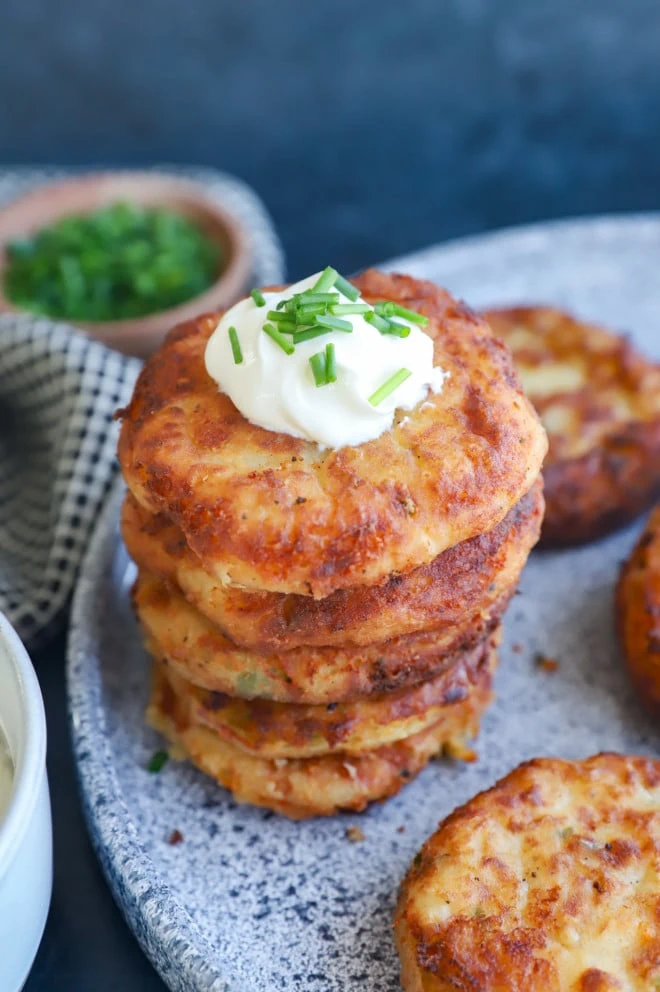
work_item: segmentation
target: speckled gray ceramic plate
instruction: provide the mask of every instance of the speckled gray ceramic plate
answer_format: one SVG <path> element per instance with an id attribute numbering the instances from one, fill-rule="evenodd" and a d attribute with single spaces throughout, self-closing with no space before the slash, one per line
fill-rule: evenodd
<path id="1" fill-rule="evenodd" d="M 142 714 L 147 696 L 147 665 L 127 600 L 133 570 L 119 541 L 117 525 L 121 491 L 115 490 L 84 563 L 74 604 L 68 676 L 74 739 L 89 826 L 107 878 L 134 932 L 170 987 L 175 990 L 257 992 L 395 992 L 399 973 L 389 925 L 397 887 L 414 852 L 445 813 L 526 758 L 535 755 L 583 756 L 601 749 L 657 751 L 660 739 L 637 707 L 621 668 L 612 630 L 612 590 L 619 563 L 633 543 L 636 527 L 582 551 L 533 555 L 508 615 L 496 704 L 486 717 L 478 746 L 480 761 L 472 767 L 437 761 L 393 800 L 362 815 L 296 824 L 257 810 L 240 807 L 190 767 L 170 762 L 159 776 L 148 775 L 144 766 L 159 739 L 143 727 Z M 520 301 L 552 301 L 631 332 L 643 347 L 660 358 L 660 220 L 654 216 L 565 223 L 503 233 L 422 252 L 388 266 L 435 279 L 476 305 Z M 533 665 L 538 650 L 561 661 L 558 672 L 546 675 Z M 348 843 L 345 829 L 358 821 L 366 836 L 364 843 Z M 173 829 L 181 830 L 185 841 L 174 847 L 166 842 Z"/>

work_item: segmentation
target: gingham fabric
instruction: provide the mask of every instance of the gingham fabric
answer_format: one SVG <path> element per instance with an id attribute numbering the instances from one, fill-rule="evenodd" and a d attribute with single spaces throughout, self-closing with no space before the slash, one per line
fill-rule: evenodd
<path id="1" fill-rule="evenodd" d="M 140 363 L 110 350 L 63 325 L 44 320 L 0 315 L 0 607 L 24 641 L 32 645 L 52 631 L 70 595 L 80 559 L 114 473 L 117 433 L 117 425 L 111 421 L 115 410 L 129 400 Z"/>
<path id="2" fill-rule="evenodd" d="M 116 470 L 117 424 L 111 420 L 116 409 L 128 402 L 141 363 L 110 350 L 64 324 L 30 316 L 0 315 L 0 609 L 31 648 L 54 632 L 63 617 L 90 534 Z M 177 174 L 203 182 L 245 226 L 251 241 L 255 286 L 281 282 L 284 277 L 281 247 L 265 209 L 256 196 L 241 182 L 210 170 L 178 169 Z M 0 173 L 0 203 L 37 184 L 62 175 L 60 170 L 38 171 L 34 169 Z"/>

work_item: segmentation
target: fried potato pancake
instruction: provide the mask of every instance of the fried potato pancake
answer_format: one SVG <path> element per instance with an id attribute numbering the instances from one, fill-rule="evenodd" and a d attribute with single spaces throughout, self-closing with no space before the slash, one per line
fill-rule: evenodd
<path id="1" fill-rule="evenodd" d="M 628 670 L 642 702 L 653 715 L 660 715 L 660 506 L 651 515 L 645 529 L 629 559 L 622 567 L 616 591 L 616 611 L 619 636 Z"/>
<path id="2" fill-rule="evenodd" d="M 222 584 L 323 598 L 340 589 L 385 583 L 389 576 L 429 562 L 450 547 L 494 528 L 530 489 L 539 473 L 547 445 L 545 434 L 516 377 L 508 350 L 492 336 L 485 322 L 434 284 L 370 270 L 354 281 L 370 302 L 387 297 L 430 317 L 426 330 L 435 342 L 434 362 L 450 373 L 442 391 L 397 417 L 392 429 L 364 445 L 326 450 L 300 439 L 264 429 L 248 422 L 209 376 L 204 367 L 205 346 L 219 319 L 210 314 L 176 328 L 142 369 L 130 405 L 122 412 L 119 459 L 126 482 L 140 504 L 152 513 L 164 513 L 181 528 L 190 547 Z"/>
<path id="3" fill-rule="evenodd" d="M 235 644 L 259 651 L 288 650 L 301 647 L 367 645 L 414 632 L 450 627 L 480 615 L 488 615 L 494 604 L 515 585 L 533 545 L 538 541 L 543 511 L 542 484 L 540 480 L 493 530 L 449 549 L 429 563 L 403 575 L 394 575 L 382 586 L 360 587 L 339 591 L 322 600 L 291 594 L 248 592 L 219 584 L 190 550 L 181 531 L 162 514 L 151 515 L 128 493 L 122 512 L 122 532 L 128 551 L 138 566 L 177 586 L 187 600 L 222 630 Z"/>
<path id="4" fill-rule="evenodd" d="M 140 572 L 133 591 L 134 607 L 145 636 L 146 649 L 157 658 L 166 660 L 186 680 L 202 688 L 248 699 L 258 698 L 286 703 L 320 705 L 347 701 L 374 694 L 379 695 L 438 675 L 455 664 L 458 654 L 479 642 L 496 627 L 512 593 L 513 588 L 484 616 L 479 616 L 473 625 L 458 626 L 450 631 L 423 632 L 364 647 L 299 648 L 284 652 L 260 653 L 237 647 L 215 626 L 169 586 L 148 573 Z"/>
<path id="5" fill-rule="evenodd" d="M 660 366 L 642 357 L 625 338 L 577 319 L 557 309 L 546 307 L 523 307 L 488 311 L 485 315 L 494 333 L 510 347 L 525 391 L 538 411 L 549 436 L 549 452 L 543 468 L 547 508 L 540 542 L 548 546 L 567 546 L 586 542 L 612 531 L 639 514 L 660 495 Z"/>
<path id="6" fill-rule="evenodd" d="M 259 699 L 247 700 L 201 689 L 175 676 L 178 696 L 185 696 L 192 722 L 210 729 L 224 739 L 250 753 L 266 759 L 289 758 L 309 758 L 335 752 L 354 753 L 376 749 L 421 732 L 432 726 L 439 728 L 442 721 L 453 721 L 452 708 L 466 700 L 474 686 L 483 684 L 482 671 L 490 668 L 499 639 L 499 630 L 489 638 L 461 656 L 453 666 L 435 677 L 410 688 L 350 702 L 314 706 L 272 702 Z"/>
<path id="7" fill-rule="evenodd" d="M 170 667 L 155 665 L 152 697 L 146 719 L 199 768 L 233 793 L 237 801 L 269 808 L 294 819 L 334 814 L 342 810 L 362 811 L 370 802 L 393 796 L 436 755 L 446 748 L 452 752 L 459 750 L 478 732 L 480 719 L 491 699 L 491 679 L 496 660 L 494 651 L 488 665 L 482 667 L 478 678 L 466 699 L 447 707 L 447 714 L 438 724 L 410 737 L 382 747 L 352 755 L 337 753 L 311 758 L 270 760 L 252 755 L 208 728 L 197 724 L 185 692 L 181 692 L 181 682 Z"/>
<path id="8" fill-rule="evenodd" d="M 402 983 L 406 992 L 456 992 L 460 990 L 499 992 L 645 992 L 660 987 L 660 761 L 603 753 L 580 763 L 545 758 L 523 764 L 494 786 L 451 814 L 416 856 L 402 888 L 395 917 L 395 933 L 402 964 Z"/>

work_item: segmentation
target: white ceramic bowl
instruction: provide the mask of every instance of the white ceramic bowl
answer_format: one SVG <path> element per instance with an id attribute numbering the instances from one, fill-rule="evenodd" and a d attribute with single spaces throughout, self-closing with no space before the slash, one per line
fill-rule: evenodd
<path id="1" fill-rule="evenodd" d="M 52 889 L 52 836 L 50 804 L 46 771 L 46 728 L 44 710 L 39 685 L 29 657 L 20 640 L 4 616 L 0 613 L 0 723 L 14 762 L 14 780 L 8 807 L 0 826 L 0 991 L 17 992 L 22 988 L 36 955 L 45 925 Z"/>

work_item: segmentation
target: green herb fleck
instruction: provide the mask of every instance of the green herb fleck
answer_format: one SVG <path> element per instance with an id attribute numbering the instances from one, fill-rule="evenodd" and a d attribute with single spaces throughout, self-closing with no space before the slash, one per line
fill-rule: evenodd
<path id="1" fill-rule="evenodd" d="M 327 383 L 334 383 L 337 379 L 336 358 L 335 347 L 334 343 L 329 342 L 326 346 L 325 351 L 325 374 Z"/>
<path id="2" fill-rule="evenodd" d="M 241 364 L 243 361 L 243 357 L 236 329 L 234 326 L 229 326 L 228 333 L 235 364 Z"/>
<path id="3" fill-rule="evenodd" d="M 250 295 L 254 301 L 257 307 L 263 307 L 266 305 L 266 301 L 263 295 L 259 289 L 255 288 L 251 290 Z"/>
<path id="4" fill-rule="evenodd" d="M 278 330 L 274 324 L 270 323 L 265 323 L 263 327 L 264 332 L 288 355 L 292 355 L 295 350 L 294 345 Z"/>
<path id="5" fill-rule="evenodd" d="M 395 373 L 384 383 L 368 398 L 368 402 L 373 406 L 377 406 L 382 402 L 404 382 L 413 374 L 407 368 L 402 368 Z"/>
<path id="6" fill-rule="evenodd" d="M 326 357 L 324 352 L 319 352 L 311 356 L 309 360 L 316 386 L 320 387 L 327 384 L 326 365 Z"/>
<path id="7" fill-rule="evenodd" d="M 354 302 L 359 298 L 359 290 L 343 277 L 341 275 L 337 275 L 334 282 L 335 288 L 344 296 Z"/>
<path id="8" fill-rule="evenodd" d="M 156 773 L 160 772 L 169 759 L 168 751 L 160 750 L 154 753 L 147 764 L 147 771 L 151 773 Z"/>
<path id="9" fill-rule="evenodd" d="M 337 271 L 328 265 L 321 274 L 311 290 L 312 293 L 325 293 L 333 288 L 338 277 Z"/>

